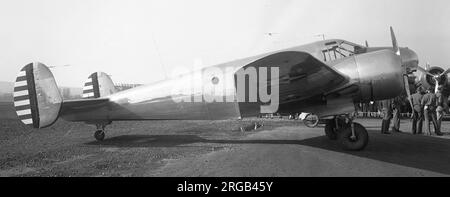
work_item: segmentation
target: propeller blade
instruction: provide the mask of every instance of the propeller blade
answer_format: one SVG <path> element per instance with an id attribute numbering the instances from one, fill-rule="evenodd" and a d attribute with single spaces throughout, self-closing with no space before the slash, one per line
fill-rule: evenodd
<path id="1" fill-rule="evenodd" d="M 410 89 L 409 85 L 408 76 L 406 75 L 404 75 L 404 81 L 405 89 L 407 94 L 407 98 L 410 104 L 412 110 L 415 110 L 414 109 L 414 107 L 412 101 Z M 412 115 L 414 112 L 412 111 Z"/>
<path id="2" fill-rule="evenodd" d="M 392 26 L 390 27 L 391 37 L 392 43 L 394 52 L 399 56 L 400 56 L 400 49 L 398 45 L 396 37 L 393 29 Z"/>
<path id="3" fill-rule="evenodd" d="M 438 78 L 434 78 L 435 80 L 435 94 L 437 92 L 439 85 L 439 83 Z"/>
<path id="4" fill-rule="evenodd" d="M 432 77 L 434 77 L 436 76 L 430 73 L 425 69 L 419 66 L 417 66 L 417 70 L 421 71 L 423 73 Z"/>
<path id="5" fill-rule="evenodd" d="M 446 75 L 449 73 L 450 73 L 450 69 L 447 69 L 447 70 L 439 75 L 439 77 Z"/>
<path id="6" fill-rule="evenodd" d="M 366 45 L 364 46 L 369 47 L 368 41 L 366 39 L 365 44 Z"/>

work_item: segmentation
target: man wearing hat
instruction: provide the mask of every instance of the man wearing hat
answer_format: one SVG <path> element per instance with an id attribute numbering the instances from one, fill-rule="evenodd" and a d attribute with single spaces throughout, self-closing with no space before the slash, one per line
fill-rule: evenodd
<path id="1" fill-rule="evenodd" d="M 412 133 L 415 134 L 422 134 L 422 129 L 424 117 L 423 114 L 423 107 L 421 103 L 423 96 L 425 92 L 424 88 L 421 86 L 417 88 L 416 93 L 411 96 L 413 105 L 413 114 L 412 129 Z"/>
<path id="2" fill-rule="evenodd" d="M 382 111 L 382 120 L 381 133 L 384 134 L 390 134 L 389 130 L 390 124 L 392 117 L 392 99 L 389 99 L 381 101 Z"/>
<path id="3" fill-rule="evenodd" d="M 427 134 L 431 135 L 430 122 L 430 118 L 434 126 L 435 132 L 437 135 L 441 136 L 442 134 L 439 130 L 437 123 L 436 114 L 436 106 L 437 108 L 436 96 L 434 93 L 434 88 L 431 87 L 423 97 L 421 103 L 424 108 L 424 111 L 425 125 L 427 129 Z"/>
<path id="4" fill-rule="evenodd" d="M 400 129 L 400 117 L 401 107 L 403 104 L 403 100 L 405 99 L 401 96 L 395 97 L 397 98 L 392 99 L 392 111 L 393 115 L 392 120 L 393 124 L 392 129 L 393 132 L 401 132 Z"/>
<path id="5" fill-rule="evenodd" d="M 441 131 L 441 126 L 442 120 L 444 113 L 444 99 L 442 94 L 442 90 L 443 88 L 441 84 L 437 89 L 436 94 L 436 101 L 437 105 L 436 110 L 437 128 L 438 131 Z"/>

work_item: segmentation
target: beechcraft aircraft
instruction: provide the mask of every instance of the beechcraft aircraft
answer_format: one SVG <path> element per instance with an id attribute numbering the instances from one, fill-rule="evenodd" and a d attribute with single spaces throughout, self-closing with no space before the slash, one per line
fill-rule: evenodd
<path id="1" fill-rule="evenodd" d="M 95 138 L 100 141 L 105 139 L 105 127 L 114 121 L 135 120 L 201 120 L 238 119 L 260 115 L 262 107 L 270 105 L 275 100 L 267 100 L 260 95 L 253 99 L 243 100 L 238 98 L 248 98 L 251 93 L 270 90 L 273 94 L 278 91 L 277 105 L 272 113 L 293 114 L 300 112 L 307 112 L 315 115 L 326 124 L 325 133 L 330 139 L 339 141 L 343 148 L 350 150 L 363 150 L 370 140 L 365 127 L 353 121 L 352 115 L 355 110 L 354 103 L 367 102 L 395 98 L 406 90 L 409 96 L 408 78 L 407 73 L 418 68 L 418 57 L 413 50 L 399 47 L 391 26 L 392 47 L 369 47 L 338 39 L 326 40 L 246 58 L 205 68 L 152 84 L 141 86 L 123 91 L 117 92 L 109 76 L 101 72 L 92 73 L 83 87 L 83 99 L 71 100 L 63 100 L 50 70 L 42 63 L 31 63 L 22 68 L 15 82 L 14 95 L 14 104 L 19 119 L 25 124 L 35 128 L 49 127 L 59 118 L 96 125 Z M 269 77 L 267 72 L 257 73 L 256 80 L 273 84 L 252 86 L 250 72 L 244 72 L 245 82 L 244 91 L 239 90 L 238 78 L 241 71 L 252 71 L 251 67 L 257 70 L 264 67 L 272 71 Z M 207 102 L 204 98 L 213 94 L 218 97 L 225 98 L 226 102 Z M 217 75 L 213 72 L 200 78 L 193 77 L 211 68 L 223 72 Z M 209 88 L 215 91 L 201 91 Z"/>

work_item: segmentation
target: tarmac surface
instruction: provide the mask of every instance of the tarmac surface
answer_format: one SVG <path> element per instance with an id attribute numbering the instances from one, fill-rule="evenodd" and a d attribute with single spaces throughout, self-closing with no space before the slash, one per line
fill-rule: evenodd
<path id="1" fill-rule="evenodd" d="M 332 141 L 325 137 L 323 128 L 307 128 L 299 121 L 258 119 L 239 121 L 155 121 L 115 122 L 107 128 L 107 135 L 105 141 L 97 142 L 93 136 L 94 127 L 80 123 L 74 123 L 59 121 L 51 127 L 41 130 L 29 129 L 13 118 L 0 116 L 0 176 L 183 176 L 221 176 L 253 176 L 280 176 L 284 177 L 297 176 L 450 176 L 450 122 L 443 122 L 443 130 L 446 135 L 441 137 L 416 135 L 410 133 L 410 120 L 402 120 L 401 127 L 402 133 L 395 133 L 391 135 L 383 135 L 379 133 L 381 120 L 373 119 L 359 119 L 357 121 L 368 128 L 370 141 L 365 150 L 357 152 L 343 150 L 336 141 Z M 250 126 L 255 121 L 265 125 L 257 130 L 240 131 L 239 126 Z"/>

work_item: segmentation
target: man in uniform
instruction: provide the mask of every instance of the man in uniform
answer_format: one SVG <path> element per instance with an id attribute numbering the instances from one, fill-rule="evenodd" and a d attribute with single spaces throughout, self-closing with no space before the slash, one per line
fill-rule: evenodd
<path id="1" fill-rule="evenodd" d="M 424 109 L 425 125 L 427 129 L 428 134 L 431 135 L 430 122 L 430 118 L 435 128 L 435 133 L 439 136 L 443 134 L 438 130 L 436 116 L 436 107 L 437 105 L 436 100 L 436 96 L 434 93 L 434 88 L 429 88 L 429 89 L 425 95 L 423 96 L 421 104 L 424 106 Z"/>
<path id="2" fill-rule="evenodd" d="M 392 100 L 393 115 L 392 122 L 393 120 L 393 124 L 392 131 L 395 132 L 401 132 L 400 129 L 400 117 L 401 107 L 403 103 L 402 100 L 403 99 L 400 95 Z"/>
<path id="3" fill-rule="evenodd" d="M 442 120 L 444 113 L 444 99 L 442 93 L 442 86 L 440 86 L 437 88 L 436 95 L 436 100 L 437 106 L 436 110 L 437 122 L 437 130 L 440 131 L 441 131 L 441 126 Z"/>
<path id="4" fill-rule="evenodd" d="M 425 92 L 423 87 L 421 86 L 417 88 L 416 93 L 411 96 L 412 101 L 413 105 L 413 114 L 412 129 L 412 133 L 415 134 L 422 134 L 422 129 L 424 117 L 423 114 L 423 107 L 421 103 L 423 96 Z"/>
<path id="5" fill-rule="evenodd" d="M 390 121 L 392 117 L 392 108 L 391 103 L 392 105 L 392 100 L 390 99 L 386 100 L 381 101 L 382 109 L 382 120 L 381 133 L 384 134 L 390 134 L 389 130 L 390 122 Z"/>

